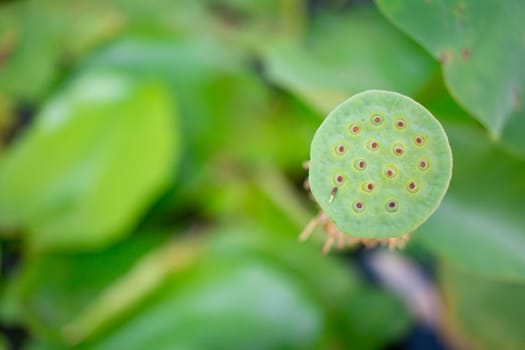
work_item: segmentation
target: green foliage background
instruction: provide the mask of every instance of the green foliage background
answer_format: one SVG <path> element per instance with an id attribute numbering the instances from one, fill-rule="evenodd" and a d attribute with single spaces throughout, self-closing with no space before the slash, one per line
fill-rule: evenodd
<path id="1" fill-rule="evenodd" d="M 378 349 L 403 340 L 420 319 L 397 294 L 365 279 L 352 254 L 319 255 L 321 232 L 309 243 L 299 244 L 296 237 L 317 210 L 302 187 L 311 138 L 327 112 L 353 94 L 366 89 L 392 90 L 408 95 L 426 106 L 444 124 L 454 152 L 454 174 L 449 192 L 438 212 L 414 234 L 407 251 L 395 253 L 411 262 L 436 267 L 435 283 L 443 300 L 442 322 L 434 327 L 448 345 L 466 344 L 477 349 L 523 349 L 525 344 L 522 326 L 525 321 L 525 114 L 523 105 L 525 48 L 524 5 L 523 1 L 439 0 L 314 1 L 292 0 L 65 1 L 21 0 L 0 3 L 0 236 L 2 263 L 0 290 L 0 322 L 3 330 L 21 326 L 28 331 L 22 348 L 35 349 L 349 349 Z"/>

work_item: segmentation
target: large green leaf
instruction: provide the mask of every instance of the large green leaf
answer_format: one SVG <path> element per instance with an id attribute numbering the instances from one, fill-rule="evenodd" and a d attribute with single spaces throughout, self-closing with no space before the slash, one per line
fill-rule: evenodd
<path id="1" fill-rule="evenodd" d="M 466 0 L 435 0 L 431 1 L 409 0 L 376 0 L 380 9 L 392 22 L 407 33 L 430 52 L 441 62 L 447 86 L 456 100 L 484 124 L 488 128 L 495 139 L 501 138 L 502 142 L 523 155 L 525 154 L 525 139 L 523 135 L 525 128 L 525 111 L 524 107 L 525 77 L 522 67 L 525 60 L 525 28 L 523 24 L 523 14 L 525 10 L 525 2 L 518 0 L 492 1 Z"/>
<path id="2" fill-rule="evenodd" d="M 79 69 L 80 74 L 88 74 L 93 71 L 107 70 L 145 79 L 160 79 L 168 84 L 177 98 L 181 132 L 184 136 L 180 178 L 176 188 L 157 211 L 161 213 L 199 205 L 207 205 L 206 197 L 213 194 L 212 184 L 206 178 L 217 172 L 212 167 L 217 167 L 213 160 L 220 157 L 220 163 L 227 163 L 228 159 L 227 148 L 249 151 L 262 150 L 252 143 L 247 148 L 244 143 L 260 138 L 260 133 L 253 130 L 263 130 L 261 124 L 270 123 L 270 116 L 275 119 L 283 116 L 270 110 L 270 105 L 267 98 L 268 92 L 266 88 L 249 69 L 247 58 L 238 48 L 232 47 L 207 36 L 175 38 L 161 38 L 125 37 L 103 48 L 87 60 Z M 258 159 L 251 153 L 251 159 Z"/>
<path id="3" fill-rule="evenodd" d="M 171 280 L 143 309 L 93 346 L 97 348 L 107 348 L 126 347 L 131 343 L 139 349 L 148 347 L 163 348 L 175 347 L 196 349 L 217 348 L 283 348 L 290 349 L 315 348 L 323 344 L 345 344 L 344 347 L 366 349 L 378 347 L 387 341 L 398 337 L 408 328 L 409 316 L 396 298 L 367 287 L 359 281 L 354 271 L 347 271 L 322 257 L 316 249 L 298 246 L 294 240 L 266 233 L 256 234 L 230 231 L 214 242 L 207 258 L 198 266 L 179 279 Z M 362 309 L 370 313 L 368 318 L 360 320 Z M 243 324 L 243 332 L 238 332 L 238 324 Z M 326 334 L 330 328 L 335 334 Z"/>
<path id="4" fill-rule="evenodd" d="M 24 322 L 30 325 L 32 330 L 41 337 L 60 341 L 64 336 L 64 327 L 77 318 L 80 312 L 88 307 L 113 283 L 121 276 L 125 275 L 137 260 L 156 245 L 164 240 L 160 234 L 152 232 L 140 232 L 130 239 L 104 250 L 92 253 L 75 254 L 71 253 L 59 253 L 30 257 L 23 265 L 18 280 L 14 280 L 10 287 L 8 296 L 22 315 Z M 142 286 L 129 287 L 126 292 L 119 295 L 122 301 L 136 289 L 143 288 L 146 282 L 142 280 Z M 105 313 L 112 313 L 111 308 L 106 308 Z"/>
<path id="5" fill-rule="evenodd" d="M 162 245 L 144 254 L 158 239 L 142 235 L 99 253 L 44 255 L 25 263 L 18 289 L 18 296 L 26 318 L 40 340 L 54 348 L 77 344 L 81 347 L 122 348 L 141 348 L 179 345 L 194 348 L 237 348 L 259 346 L 265 348 L 311 348 L 318 344 L 343 344 L 347 347 L 366 349 L 375 348 L 402 335 L 410 324 L 410 317 L 400 301 L 389 294 L 364 285 L 355 271 L 321 255 L 317 246 L 298 245 L 296 240 L 256 230 L 252 232 L 240 228 L 216 231 L 212 240 L 179 240 Z M 367 317 L 361 319 L 363 310 L 367 311 Z M 239 332 L 239 324 L 247 325 Z M 100 273 L 101 265 L 107 267 Z"/>
<path id="6" fill-rule="evenodd" d="M 3 152 L 5 141 L 6 143 L 6 138 L 9 133 L 11 127 L 14 119 L 12 101 L 8 98 L 0 94 L 0 157 Z"/>
<path id="7" fill-rule="evenodd" d="M 29 101 L 38 100 L 48 91 L 57 78 L 62 69 L 74 59 L 97 43 L 116 33 L 122 27 L 124 20 L 119 13 L 100 2 L 91 2 L 82 8 L 72 5 L 73 2 L 59 1 L 48 3 L 37 0 L 9 4 L 4 8 L 0 8 L 0 21 L 5 17 L 10 26 L 9 30 L 5 34 L 10 44 L 3 57 L 4 63 L 0 58 L 0 91 L 14 97 Z"/>
<path id="8" fill-rule="evenodd" d="M 0 335 L 0 350 L 7 350 L 8 348 L 8 343 L 4 336 L 2 335 Z"/>
<path id="9" fill-rule="evenodd" d="M 79 70 L 83 74 L 99 70 L 109 70 L 136 77 L 163 79 L 173 90 L 179 103 L 181 126 L 185 135 L 185 157 L 190 161 L 209 159 L 211 154 L 232 137 L 232 128 L 241 120 L 249 120 L 261 115 L 259 111 L 266 111 L 265 89 L 248 71 L 244 55 L 238 49 L 230 47 L 210 37 L 205 37 L 177 39 L 128 37 L 115 42 L 99 51 L 84 63 Z"/>
<path id="10" fill-rule="evenodd" d="M 201 4 L 193 1 L 180 0 L 175 3 L 170 0 L 161 0 L 152 2 L 121 0 L 95 0 L 84 3 L 66 0 L 57 0 L 52 2 L 37 0 L 20 1 L 0 6 L 0 92 L 25 101 L 40 102 L 49 92 L 60 78 L 62 73 L 66 72 L 84 56 L 98 46 L 124 32 L 171 35 L 189 31 L 193 32 L 206 31 L 205 23 L 209 20 Z"/>
<path id="11" fill-rule="evenodd" d="M 298 96 L 322 113 L 326 113 L 353 94 L 368 89 L 394 90 L 412 96 L 425 86 L 436 71 L 437 67 L 422 49 L 415 45 L 381 17 L 373 8 L 364 8 L 348 12 L 336 13 L 320 13 L 314 17 L 310 29 L 302 40 L 285 41 L 275 45 L 265 55 L 266 70 L 271 80 Z"/>
<path id="12" fill-rule="evenodd" d="M 448 266 L 441 270 L 440 279 L 445 296 L 447 319 L 452 327 L 456 327 L 471 345 L 478 349 L 493 349 L 516 350 L 525 348 L 525 334 L 522 327 L 525 322 L 525 284 L 499 283 Z"/>
<path id="13" fill-rule="evenodd" d="M 132 347 L 136 349 L 254 349 L 283 348 L 290 349 L 313 348 L 319 341 L 323 326 L 323 320 L 320 308 L 312 301 L 311 297 L 285 274 L 268 264 L 252 259 L 246 259 L 241 261 L 217 262 L 203 270 L 194 272 L 181 286 L 180 281 L 174 281 L 160 291 L 153 301 L 139 313 L 128 318 L 126 322 L 91 348 L 98 349 L 123 349 Z"/>
<path id="14" fill-rule="evenodd" d="M 63 93 L 51 100 L 38 116 L 36 122 L 9 151 L 0 164 L 0 226 L 7 228 L 21 228 L 27 231 L 26 239 L 32 248 L 39 249 L 55 247 L 86 247 L 101 246 L 114 241 L 131 230 L 154 199 L 170 180 L 175 158 L 177 154 L 177 133 L 171 99 L 162 85 L 155 83 L 138 83 L 119 75 L 102 73 L 85 76 L 68 87 Z"/>
<path id="15" fill-rule="evenodd" d="M 295 237 L 290 238 L 285 236 L 255 230 L 249 235 L 239 228 L 224 231 L 221 238 L 215 240 L 209 255 L 216 261 L 259 258 L 291 275 L 295 281 L 315 299 L 324 309 L 326 325 L 323 332 L 331 331 L 331 336 L 325 335 L 325 347 L 338 346 L 345 348 L 374 349 L 400 337 L 406 332 L 411 323 L 411 318 L 407 310 L 396 297 L 389 293 L 367 285 L 352 266 L 336 259 L 329 259 L 319 254 L 319 246 L 314 243 L 306 246 L 298 245 Z"/>
<path id="16" fill-rule="evenodd" d="M 483 275 L 501 279 L 525 281 L 525 217 L 523 213 L 523 199 L 525 195 L 525 162 L 508 154 L 497 145 L 490 141 L 481 128 L 471 123 L 446 122 L 444 126 L 449 136 L 454 156 L 454 173 L 449 191 L 437 212 L 421 228 L 415 236 L 440 255 L 457 265 Z"/>
<path id="17" fill-rule="evenodd" d="M 345 334 L 344 345 L 340 348 L 353 349 L 381 349 L 394 342 L 407 333 L 411 324 L 411 319 L 405 305 L 401 304 L 398 297 L 387 291 L 370 288 L 364 288 L 353 301 L 345 306 L 343 312 L 347 316 L 340 319 L 341 320 L 333 326 Z"/>

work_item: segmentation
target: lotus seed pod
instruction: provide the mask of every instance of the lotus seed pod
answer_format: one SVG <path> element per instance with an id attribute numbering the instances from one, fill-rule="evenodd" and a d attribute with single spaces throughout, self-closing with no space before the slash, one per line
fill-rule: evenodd
<path id="1" fill-rule="evenodd" d="M 312 194 L 326 215 L 339 231 L 351 237 L 373 239 L 399 237 L 412 232 L 429 218 L 439 205 L 448 188 L 452 173 L 452 155 L 446 134 L 438 121 L 423 106 L 409 98 L 394 92 L 371 90 L 354 95 L 332 111 L 318 129 L 312 141 L 309 178 Z"/>

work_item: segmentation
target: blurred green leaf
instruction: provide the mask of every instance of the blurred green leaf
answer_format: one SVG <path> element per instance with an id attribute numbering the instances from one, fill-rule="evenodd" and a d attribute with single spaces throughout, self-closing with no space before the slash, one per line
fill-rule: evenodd
<path id="1" fill-rule="evenodd" d="M 121 276 L 126 274 L 132 265 L 147 252 L 165 240 L 160 234 L 151 232 L 140 232 L 130 239 L 105 250 L 93 253 L 74 254 L 70 253 L 59 253 L 35 256 L 25 262 L 18 279 L 13 282 L 9 297 L 16 302 L 19 309 L 23 310 L 23 317 L 33 330 L 42 337 L 58 341 L 62 339 L 64 327 L 78 317 L 81 311 L 89 307 L 101 294 L 106 292 L 108 286 Z M 120 296 L 123 300 L 125 295 Z"/>
<path id="2" fill-rule="evenodd" d="M 363 284 L 355 271 L 321 255 L 316 247 L 298 244 L 296 240 L 257 230 L 243 229 L 244 225 L 238 223 L 238 228 L 214 231 L 208 250 L 200 250 L 209 244 L 204 240 L 196 245 L 186 245 L 180 240 L 151 249 L 158 238 L 142 235 L 100 253 L 55 254 L 38 257 L 27 262 L 18 291 L 28 321 L 41 340 L 55 348 L 76 344 L 90 348 L 168 347 L 213 348 L 311 348 L 325 342 L 329 344 L 347 344 L 352 347 L 369 349 L 397 338 L 405 332 L 410 323 L 410 317 L 399 301 L 385 292 L 380 292 Z M 193 264 L 180 263 L 188 253 Z M 361 320 L 363 307 L 370 315 Z M 136 289 L 143 291 L 139 299 L 135 298 Z M 239 323 L 245 325 L 239 333 Z"/>
<path id="3" fill-rule="evenodd" d="M 2 335 L 0 335 L 0 350 L 7 350 L 8 348 L 8 343 L 4 336 Z"/>
<path id="4" fill-rule="evenodd" d="M 60 79 L 62 75 L 93 49 L 123 33 L 131 33 L 145 35 L 179 35 L 204 31 L 210 31 L 208 24 L 210 17 L 201 4 L 190 0 L 160 0 L 153 2 L 148 2 L 133 0 L 96 0 L 85 2 L 81 1 L 57 0 L 52 2 L 39 0 L 28 0 L 0 6 L 0 91 L 14 98 L 32 102 L 40 102 Z"/>
<path id="5" fill-rule="evenodd" d="M 232 41 L 238 46 L 249 50 L 258 53 L 273 42 L 286 37 L 294 37 L 302 33 L 307 15 L 307 2 L 303 0 L 254 0 L 250 1 L 238 0 L 203 0 L 213 17 L 214 28 L 219 34 L 226 37 L 228 41 Z"/>
<path id="6" fill-rule="evenodd" d="M 310 29 L 302 40 L 284 41 L 271 48 L 265 56 L 266 71 L 271 80 L 280 86 L 291 91 L 296 95 L 324 114 L 354 93 L 371 88 L 376 89 L 394 90 L 409 95 L 415 95 L 426 85 L 436 72 L 437 67 L 422 49 L 414 44 L 387 22 L 372 8 L 367 7 L 347 12 L 333 13 L 323 12 L 314 16 Z"/>
<path id="7" fill-rule="evenodd" d="M 297 245 L 297 241 L 280 235 L 264 233 L 249 235 L 234 230 L 217 241 L 211 254 L 218 254 L 219 261 L 221 256 L 236 257 L 234 256 L 259 257 L 280 267 L 297 278 L 304 290 L 312 291 L 312 296 L 323 306 L 327 325 L 324 331 L 330 331 L 331 335 L 324 347 L 332 347 L 366 349 L 377 349 L 391 341 L 395 341 L 407 332 L 412 322 L 409 312 L 396 296 L 368 285 L 363 281 L 354 266 L 350 264 L 343 264 L 344 260 L 331 259 L 321 255 L 317 244 Z"/>
<path id="8" fill-rule="evenodd" d="M 525 285 L 518 284 L 495 282 L 448 266 L 441 270 L 440 279 L 444 291 L 447 308 L 448 319 L 450 326 L 458 328 L 464 336 L 468 336 L 467 341 L 477 349 L 493 349 L 516 350 L 525 348 L 525 334 L 522 327 L 525 322 Z"/>
<path id="9" fill-rule="evenodd" d="M 68 64 L 70 60 L 83 53 L 94 45 L 115 34 L 123 26 L 123 19 L 116 10 L 96 1 L 79 5 L 78 2 L 62 1 L 48 2 L 36 0 L 14 3 L 0 9 L 0 20 L 4 16 L 8 18 L 10 24 L 10 30 L 5 34 L 11 38 L 8 52 L 4 58 L 4 63 L 0 58 L 0 91 L 16 98 L 33 101 L 40 99 L 56 81 L 61 69 Z"/>
<path id="10" fill-rule="evenodd" d="M 361 292 L 354 302 L 346 306 L 345 312 L 353 317 L 348 317 L 343 320 L 344 326 L 339 326 L 346 336 L 345 348 L 357 348 L 362 350 L 369 349 L 382 349 L 388 342 L 398 340 L 400 336 L 406 333 L 411 323 L 411 318 L 406 307 L 400 302 L 398 298 L 389 292 L 370 288 Z"/>
<path id="11" fill-rule="evenodd" d="M 240 261 L 216 262 L 199 271 L 194 271 L 183 284 L 175 280 L 162 289 L 155 297 L 141 312 L 128 318 L 124 324 L 91 348 L 98 349 L 112 349 L 132 347 L 136 349 L 211 349 L 246 349 L 287 348 L 291 349 L 312 348 L 318 342 L 322 331 L 323 321 L 321 311 L 305 291 L 301 289 L 283 273 L 269 264 L 252 259 L 245 259 Z"/>
<path id="12" fill-rule="evenodd" d="M 13 112 L 13 108 L 11 100 L 7 97 L 0 94 L 0 156 L 2 155 L 4 147 L 6 140 L 6 136 L 8 135 L 9 131 L 14 119 Z"/>
<path id="13" fill-rule="evenodd" d="M 305 289 L 311 290 L 314 297 L 328 309 L 338 313 L 340 307 L 359 293 L 363 284 L 357 272 L 350 266 L 344 266 L 336 261 L 328 259 L 320 254 L 319 247 L 312 245 L 300 244 L 296 238 L 252 228 L 250 233 L 244 226 L 250 227 L 242 223 L 231 224 L 232 228 L 223 229 L 218 231 L 211 247 L 209 255 L 212 259 L 220 260 L 226 257 L 233 259 L 240 259 L 257 257 L 266 261 L 295 276 L 297 280 L 304 285 Z"/>
<path id="14" fill-rule="evenodd" d="M 177 99 L 179 110 L 181 132 L 183 136 L 180 182 L 157 212 L 170 212 L 193 206 L 207 206 L 209 197 L 214 195 L 212 185 L 217 182 L 212 178 L 217 172 L 213 167 L 221 159 L 228 158 L 227 153 L 250 153 L 252 162 L 258 162 L 260 154 L 268 153 L 250 141 L 259 138 L 259 133 L 253 130 L 269 129 L 270 118 L 275 119 L 281 116 L 270 108 L 267 89 L 251 71 L 248 59 L 244 53 L 237 48 L 233 48 L 207 36 L 174 39 L 135 37 L 123 38 L 102 49 L 85 62 L 79 69 L 79 74 L 89 74 L 100 70 L 116 72 L 144 79 L 160 79 L 168 83 Z"/>
<path id="15" fill-rule="evenodd" d="M 127 315 L 122 326 L 102 339 L 98 345 L 89 348 L 107 347 L 112 348 L 116 342 L 127 347 L 142 348 L 148 344 L 157 348 L 163 344 L 171 348 L 181 345 L 199 348 L 217 347 L 242 348 L 250 342 L 266 347 L 275 344 L 310 344 L 317 342 L 323 321 L 319 308 L 286 274 L 268 262 L 250 258 L 246 255 L 234 257 L 223 254 L 215 255 L 217 259 L 204 256 L 199 256 L 199 267 L 186 271 L 179 277 L 173 276 L 174 269 L 169 260 L 177 259 L 176 252 L 168 246 L 160 247 L 157 252 L 169 252 L 160 259 L 150 259 L 158 253 L 148 254 L 150 258 L 140 260 L 137 266 L 137 257 L 151 245 L 151 238 L 142 236 L 138 239 L 96 254 L 54 255 L 43 257 L 29 263 L 23 275 L 23 300 L 28 313 L 37 319 L 37 326 L 46 327 L 47 331 L 68 330 L 66 334 L 51 334 L 67 344 L 77 338 L 70 338 L 73 325 L 78 328 L 83 309 L 94 307 L 93 303 L 106 298 L 119 276 L 125 274 L 139 276 L 135 273 L 142 269 L 141 278 L 136 283 L 150 283 L 154 274 L 151 269 L 166 270 L 166 265 L 172 275 L 171 282 L 156 293 L 139 313 L 130 314 L 130 304 L 119 312 Z M 120 299 L 127 299 L 126 294 L 134 294 L 134 289 L 144 287 L 139 284 L 134 287 L 129 285 L 114 296 Z M 112 266 L 100 276 L 101 266 Z M 246 325 L 243 332 L 238 331 L 238 324 Z M 49 340 L 50 334 L 42 332 L 43 337 Z M 159 284 L 154 282 L 153 288 L 159 288 Z M 107 304 L 106 308 L 113 309 L 113 305 Z M 144 264 L 151 266 L 145 271 Z M 136 326 L 142 330 L 137 334 Z"/>
<path id="16" fill-rule="evenodd" d="M 33 249 L 103 246 L 115 241 L 129 232 L 159 193 L 170 180 L 177 153 L 178 139 L 171 99 L 162 85 L 155 83 L 136 83 L 129 79 L 113 74 L 98 74 L 78 79 L 62 93 L 49 102 L 30 129 L 9 151 L 0 164 L 0 225 L 7 228 L 26 228 L 26 240 Z"/>
<path id="17" fill-rule="evenodd" d="M 277 168 L 267 165 L 262 165 L 250 167 L 246 164 L 233 159 L 219 159 L 209 163 L 201 178 L 196 181 L 200 184 L 206 184 L 206 191 L 199 192 L 199 196 L 194 199 L 194 203 L 198 203 L 206 215 L 219 218 L 223 222 L 229 222 L 234 223 L 240 220 L 248 220 L 252 222 L 257 222 L 258 226 L 272 232 L 276 232 L 289 237 L 296 237 L 314 214 L 313 205 L 307 198 L 304 191 L 295 189 L 293 183 Z M 262 159 L 260 157 L 256 157 L 254 161 Z"/>
<path id="18" fill-rule="evenodd" d="M 471 0 L 454 1 L 447 0 L 422 1 L 418 0 L 376 0 L 380 9 L 394 24 L 406 32 L 430 52 L 441 62 L 446 83 L 453 97 L 487 127 L 495 139 L 499 139 L 512 149 L 525 155 L 525 139 L 523 135 L 525 128 L 525 111 L 523 102 L 525 89 L 525 78 L 522 67 L 525 57 L 525 29 L 522 23 L 522 15 L 525 11 L 525 3 L 520 0 L 507 0 L 498 2 Z"/>
<path id="19" fill-rule="evenodd" d="M 440 208 L 419 230 L 415 236 L 441 256 L 462 267 L 483 275 L 508 280 L 525 280 L 525 220 L 522 201 L 525 194 L 525 162 L 510 155 L 489 140 L 482 129 L 471 123 L 462 123 L 446 122 L 444 126 L 449 136 L 454 156 L 454 173 L 449 190 Z"/>
<path id="20" fill-rule="evenodd" d="M 93 71 L 108 70 L 136 77 L 161 79 L 170 84 L 180 105 L 181 127 L 185 136 L 185 148 L 184 157 L 189 161 L 208 160 L 211 154 L 232 137 L 232 128 L 240 119 L 251 119 L 258 110 L 266 111 L 265 89 L 249 72 L 245 55 L 236 48 L 229 47 L 209 37 L 174 39 L 156 38 L 124 38 L 101 50 L 83 64 L 80 69 L 81 74 L 88 74 Z"/>
<path id="21" fill-rule="evenodd" d="M 130 343 L 139 348 L 166 348 L 175 347 L 196 349 L 219 348 L 283 348 L 292 349 L 315 348 L 321 346 L 321 337 L 329 323 L 338 331 L 325 341 L 329 344 L 346 344 L 352 348 L 372 349 L 400 336 L 409 324 L 408 314 L 398 301 L 385 293 L 377 292 L 364 286 L 352 270 L 345 270 L 321 256 L 317 250 L 302 249 L 292 240 L 269 234 L 251 234 L 234 230 L 220 235 L 206 259 L 193 270 L 173 280 L 165 287 L 135 316 L 130 318 L 103 339 L 94 348 L 109 348 L 128 347 Z M 363 307 L 371 314 L 365 323 L 361 321 Z M 243 324 L 243 332 L 238 331 L 238 324 Z M 326 310 L 324 315 L 321 304 Z"/>

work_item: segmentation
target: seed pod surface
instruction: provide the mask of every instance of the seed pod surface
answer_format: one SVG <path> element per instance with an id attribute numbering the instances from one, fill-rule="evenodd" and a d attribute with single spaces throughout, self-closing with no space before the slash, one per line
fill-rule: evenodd
<path id="1" fill-rule="evenodd" d="M 394 92 L 371 90 L 354 95 L 332 111 L 322 123 L 312 139 L 309 178 L 312 194 L 323 210 L 340 231 L 353 237 L 366 238 L 383 238 L 396 237 L 412 232 L 430 217 L 439 205 L 448 188 L 452 173 L 452 154 L 444 129 L 428 110 L 410 98 Z"/>

